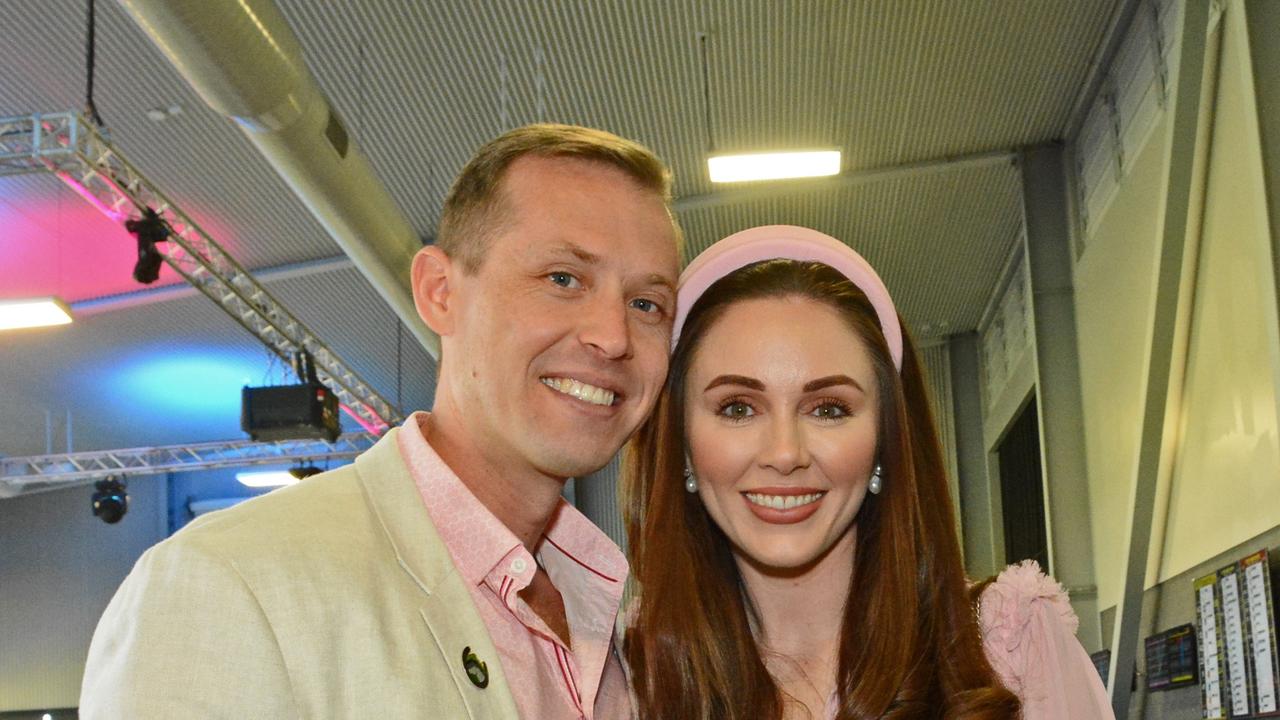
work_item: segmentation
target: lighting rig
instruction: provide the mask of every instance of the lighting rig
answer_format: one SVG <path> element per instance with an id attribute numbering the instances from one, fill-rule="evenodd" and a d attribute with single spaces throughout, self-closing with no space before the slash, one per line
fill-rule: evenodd
<path id="1" fill-rule="evenodd" d="M 404 416 L 355 372 L 173 202 L 137 171 L 97 128 L 76 113 L 64 112 L 0 118 L 0 176 L 47 169 L 111 219 L 122 223 L 138 238 L 139 258 L 134 275 L 141 281 L 157 270 L 156 256 L 218 305 L 277 355 L 287 360 L 300 351 L 307 351 L 314 359 L 317 375 L 338 398 L 341 407 L 367 431 L 379 436 Z"/>

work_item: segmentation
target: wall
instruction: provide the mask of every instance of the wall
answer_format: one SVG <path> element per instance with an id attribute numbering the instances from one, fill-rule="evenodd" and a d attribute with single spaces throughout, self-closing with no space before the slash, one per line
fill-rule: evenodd
<path id="1" fill-rule="evenodd" d="M 1128 526 L 1131 487 L 1135 473 L 1142 414 L 1142 389 L 1153 314 L 1155 256 L 1166 169 L 1164 150 L 1168 133 L 1166 113 L 1132 167 L 1076 266 L 1074 278 L 1083 411 L 1099 608 L 1116 603 L 1124 578 L 1124 538 Z"/>
<path id="2" fill-rule="evenodd" d="M 0 710 L 41 709 L 77 706 L 84 661 L 96 623 L 116 589 L 142 552 L 192 520 L 188 502 L 218 498 L 250 498 L 270 491 L 245 487 L 234 478 L 237 468 L 137 477 L 129 480 L 130 508 L 122 522 L 110 526 L 91 515 L 89 485 L 0 501 L 0 609 Z"/>
<path id="3" fill-rule="evenodd" d="M 91 487 L 78 487 L 0 500 L 0 641 L 0 711 L 77 706 L 84 659 L 97 621 L 120 582 L 144 550 L 165 536 L 167 528 L 167 491 L 164 476 L 134 478 L 129 484 L 130 510 L 118 525 L 107 525 L 90 513 Z"/>
<path id="4" fill-rule="evenodd" d="M 1170 495 L 1168 526 L 1159 571 L 1161 581 L 1280 523 L 1280 449 L 1277 443 L 1277 368 L 1280 364 L 1280 323 L 1277 319 L 1266 202 L 1249 64 L 1247 37 L 1241 15 L 1242 3 L 1231 3 L 1223 20 L 1222 53 L 1205 204 L 1204 229 L 1192 304 L 1190 343 Z"/>
<path id="5" fill-rule="evenodd" d="M 1190 300 L 1184 382 L 1172 390 L 1174 412 L 1167 441 L 1172 462 L 1161 478 L 1160 495 L 1168 499 L 1167 525 L 1158 508 L 1147 586 L 1173 577 L 1280 524 L 1280 503 L 1267 499 L 1280 495 L 1280 454 L 1277 450 L 1277 368 L 1280 364 L 1280 325 L 1277 321 L 1273 267 L 1247 43 L 1238 0 L 1226 3 L 1217 94 L 1213 99 L 1207 186 L 1192 191 L 1203 193 L 1205 213 L 1198 263 L 1181 290 Z M 1116 604 L 1123 581 L 1123 548 L 1131 511 L 1129 504 L 1136 463 L 1153 307 L 1155 256 L 1161 224 L 1169 148 L 1167 109 L 1139 153 L 1130 159 L 1117 194 L 1084 242 L 1075 277 L 1088 469 L 1100 608 Z"/>

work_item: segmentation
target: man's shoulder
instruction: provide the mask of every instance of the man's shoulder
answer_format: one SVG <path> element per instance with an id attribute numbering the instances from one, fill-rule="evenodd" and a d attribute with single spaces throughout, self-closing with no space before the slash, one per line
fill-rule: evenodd
<path id="1" fill-rule="evenodd" d="M 234 564 L 270 562 L 276 560 L 297 564 L 300 559 L 312 555 L 346 555 L 367 551 L 368 545 L 377 541 L 377 522 L 366 499 L 355 467 L 351 465 L 308 478 L 304 481 L 240 503 L 230 508 L 201 516 L 154 548 L 159 553 L 195 553 L 215 556 Z"/>
<path id="2" fill-rule="evenodd" d="M 288 532 L 313 527 L 316 520 L 329 519 L 348 513 L 355 503 L 364 504 L 358 476 L 352 464 L 312 476 L 294 485 L 277 489 L 265 494 L 245 500 L 229 508 L 207 514 L 195 519 L 173 537 L 190 536 L 194 538 L 228 537 L 259 532 Z"/>

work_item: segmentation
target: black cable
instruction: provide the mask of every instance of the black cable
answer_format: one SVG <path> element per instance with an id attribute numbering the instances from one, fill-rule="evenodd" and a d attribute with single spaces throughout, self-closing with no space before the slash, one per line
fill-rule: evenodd
<path id="1" fill-rule="evenodd" d="M 86 59 L 87 79 L 85 113 L 94 124 L 101 128 L 105 125 L 97 109 L 93 99 L 95 66 L 95 0 L 88 0 L 87 36 Z"/>
<path id="2" fill-rule="evenodd" d="M 704 97 L 704 116 L 706 128 L 708 147 L 708 151 L 715 152 L 715 143 L 712 129 L 711 100 L 707 43 L 707 33 L 701 32 L 699 36 L 701 54 Z"/>
<path id="3" fill-rule="evenodd" d="M 396 382 L 397 408 L 401 414 L 403 414 L 402 391 L 402 338 L 403 324 L 397 319 L 397 365 Z"/>

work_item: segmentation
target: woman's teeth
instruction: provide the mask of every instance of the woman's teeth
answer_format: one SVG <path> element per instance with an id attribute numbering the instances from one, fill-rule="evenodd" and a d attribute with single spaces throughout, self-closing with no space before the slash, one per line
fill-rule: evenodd
<path id="1" fill-rule="evenodd" d="M 615 397 L 615 392 L 606 389 L 597 387 L 570 378 L 541 378 L 542 383 L 555 390 L 590 404 L 607 406 L 613 404 Z"/>
<path id="2" fill-rule="evenodd" d="M 802 495 L 768 495 L 756 493 L 744 493 L 745 497 L 754 504 L 774 509 L 783 510 L 810 504 L 822 498 L 826 492 L 820 492 Z"/>

